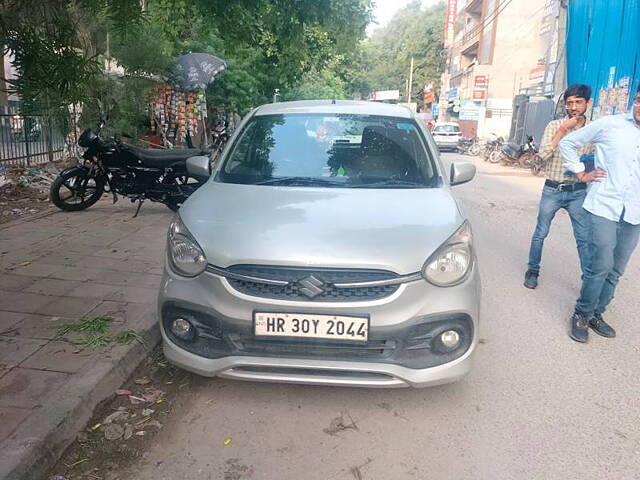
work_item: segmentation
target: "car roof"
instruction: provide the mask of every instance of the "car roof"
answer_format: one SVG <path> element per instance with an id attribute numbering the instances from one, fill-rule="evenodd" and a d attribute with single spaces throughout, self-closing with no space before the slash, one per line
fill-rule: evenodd
<path id="1" fill-rule="evenodd" d="M 282 102 L 263 105 L 258 107 L 254 115 L 258 116 L 265 115 L 281 114 L 304 113 L 347 114 L 374 115 L 407 118 L 413 118 L 412 111 L 405 106 L 394 104 L 388 104 L 376 102 L 344 100 L 307 100 L 303 101 Z"/>
<path id="2" fill-rule="evenodd" d="M 459 126 L 459 123 L 455 122 L 441 122 L 436 124 L 436 128 L 438 126 Z"/>

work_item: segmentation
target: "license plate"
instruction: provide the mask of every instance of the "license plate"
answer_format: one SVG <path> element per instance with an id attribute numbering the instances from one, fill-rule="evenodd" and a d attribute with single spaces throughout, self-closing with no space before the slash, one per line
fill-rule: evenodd
<path id="1" fill-rule="evenodd" d="M 323 315 L 307 314 L 254 312 L 254 332 L 256 336 L 291 337 L 357 341 L 368 341 L 369 317 Z"/>

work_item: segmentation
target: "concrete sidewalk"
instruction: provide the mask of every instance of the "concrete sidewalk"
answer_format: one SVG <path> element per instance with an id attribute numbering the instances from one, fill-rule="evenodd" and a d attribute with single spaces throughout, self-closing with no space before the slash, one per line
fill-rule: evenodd
<path id="1" fill-rule="evenodd" d="M 114 206 L 106 198 L 84 212 L 64 212 L 52 210 L 31 219 L 24 219 L 0 225 L 0 403 L 0 479 L 35 479 L 50 467 L 87 421 L 96 405 L 110 395 L 128 376 L 160 338 L 155 324 L 155 304 L 161 274 L 167 227 L 173 215 L 165 206 L 147 203 L 137 218 L 132 218 L 135 207 L 122 200 Z"/>

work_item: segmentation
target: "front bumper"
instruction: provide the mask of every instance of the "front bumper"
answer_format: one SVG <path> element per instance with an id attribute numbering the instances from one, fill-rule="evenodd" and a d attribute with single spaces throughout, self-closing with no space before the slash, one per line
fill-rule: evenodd
<path id="1" fill-rule="evenodd" d="M 192 279 L 181 278 L 165 268 L 158 305 L 165 355 L 172 363 L 200 375 L 259 381 L 329 385 L 380 387 L 424 387 L 456 381 L 469 371 L 477 340 L 478 330 L 480 286 L 477 264 L 465 282 L 455 287 L 441 288 L 422 281 L 402 285 L 394 294 L 386 298 L 367 302 L 331 303 L 297 302 L 251 297 L 234 290 L 226 279 L 207 273 Z M 298 350 L 286 348 L 280 356 L 272 350 L 264 349 L 264 354 L 245 346 L 241 340 L 251 338 L 253 311 L 279 311 L 361 315 L 370 315 L 370 342 L 392 343 L 397 350 L 392 352 L 381 348 L 374 354 L 363 357 L 358 351 L 351 357 L 348 350 L 333 349 L 326 356 L 313 349 L 314 343 L 309 343 L 309 352 L 300 349 L 301 345 L 294 340 L 285 346 L 297 346 Z M 422 359 L 420 351 L 411 351 L 411 360 L 407 361 L 399 352 L 408 345 L 406 334 L 434 321 L 446 322 L 448 318 L 469 323 L 469 335 L 463 350 L 456 354 L 442 357 L 442 364 L 434 364 L 432 352 L 425 351 Z M 200 351 L 188 348 L 168 331 L 161 317 L 176 305 L 214 318 L 221 327 L 215 331 L 209 330 L 210 338 L 220 338 L 210 345 L 224 345 L 227 350 L 223 351 L 218 347 Z"/>

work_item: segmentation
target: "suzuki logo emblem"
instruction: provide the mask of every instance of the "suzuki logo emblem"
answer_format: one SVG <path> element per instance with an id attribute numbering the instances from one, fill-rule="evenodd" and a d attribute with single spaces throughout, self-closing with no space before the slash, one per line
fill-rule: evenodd
<path id="1" fill-rule="evenodd" d="M 301 293 L 310 298 L 313 298 L 325 292 L 325 290 L 321 287 L 324 287 L 324 283 L 317 278 L 311 275 L 302 279 L 297 282 Z"/>

